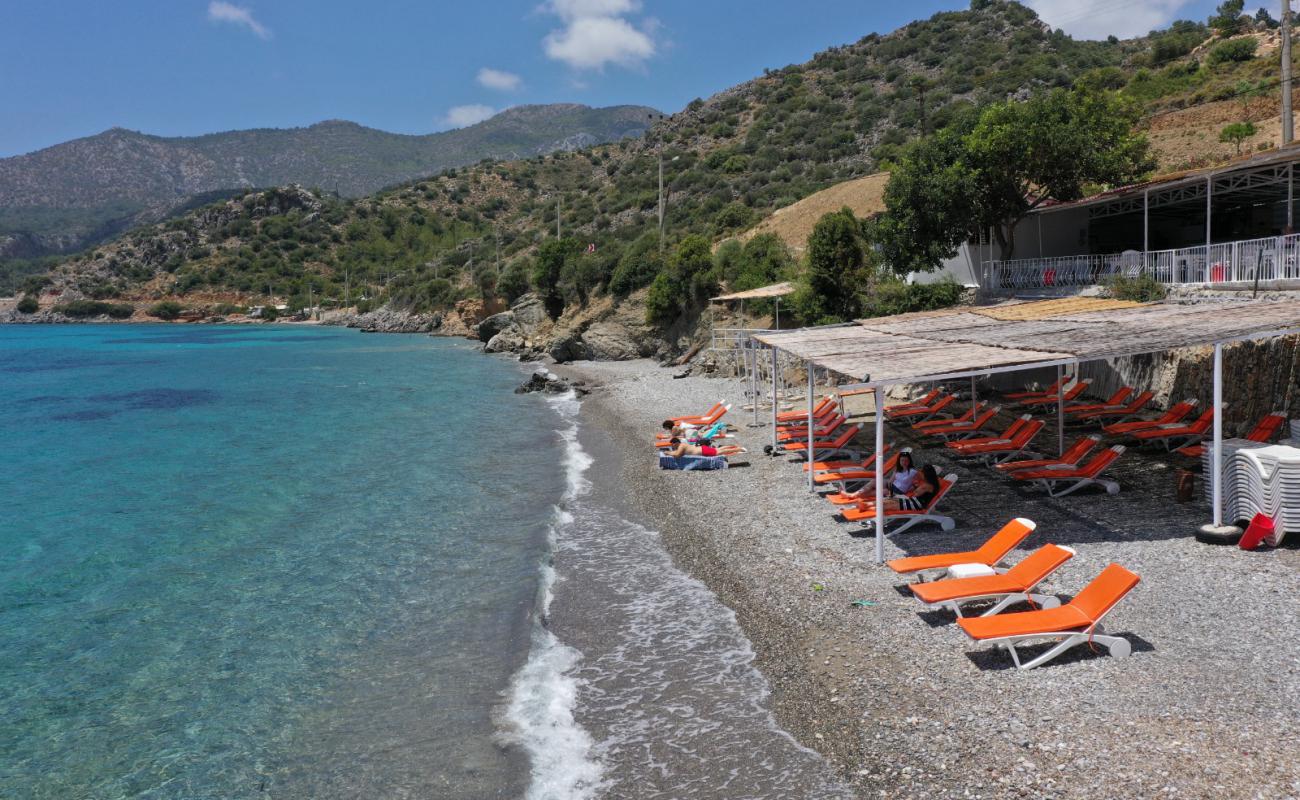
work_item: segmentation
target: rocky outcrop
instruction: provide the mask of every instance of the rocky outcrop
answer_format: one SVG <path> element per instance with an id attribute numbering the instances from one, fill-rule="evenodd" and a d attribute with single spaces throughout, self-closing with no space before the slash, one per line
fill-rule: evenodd
<path id="1" fill-rule="evenodd" d="M 328 312 L 321 320 L 321 324 L 357 328 L 365 332 L 402 333 L 428 333 L 440 328 L 442 319 L 440 314 L 413 314 L 385 307 L 372 311 L 359 314 L 347 312 Z"/>
<path id="2" fill-rule="evenodd" d="M 538 370 L 525 383 L 514 390 L 516 394 L 539 392 L 551 394 L 561 394 L 572 391 L 581 396 L 590 393 L 583 381 L 570 381 L 559 377 L 545 370 Z"/>

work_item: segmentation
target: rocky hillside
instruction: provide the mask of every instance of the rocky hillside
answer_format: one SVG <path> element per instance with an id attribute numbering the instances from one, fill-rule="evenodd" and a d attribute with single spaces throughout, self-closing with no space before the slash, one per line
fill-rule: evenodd
<path id="1" fill-rule="evenodd" d="M 349 197 L 363 196 L 387 186 L 489 158 L 512 159 L 559 151 L 569 151 L 643 134 L 654 110 L 638 106 L 595 108 L 571 104 L 514 107 L 476 125 L 437 134 L 411 136 L 394 134 L 343 121 L 327 121 L 305 128 L 234 131 L 195 137 L 169 138 L 117 129 L 24 155 L 0 160 L 0 257 L 34 257 L 50 252 L 68 252 L 102 240 L 132 226 L 162 218 L 235 191 L 292 184 L 317 187 Z"/>
<path id="2" fill-rule="evenodd" d="M 602 304 L 633 304 L 655 276 L 674 268 L 676 244 L 692 233 L 714 241 L 749 229 L 759 220 L 823 189 L 880 172 L 910 139 L 940 127 L 965 107 L 1084 79 L 1120 89 L 1149 107 L 1172 108 L 1200 103 L 1189 92 L 1213 94 L 1266 59 L 1215 59 L 1205 26 L 1189 23 L 1144 40 L 1080 43 L 1043 25 L 1032 11 L 1016 3 L 987 0 L 967 11 L 942 13 L 895 31 L 824 51 L 807 63 L 777 69 L 707 99 L 696 100 L 637 139 L 530 158 L 476 163 L 353 200 L 297 188 L 251 193 L 196 211 L 169 223 L 139 229 L 54 268 L 40 294 L 44 306 L 82 297 L 203 304 L 356 307 L 363 313 L 377 306 L 432 315 L 469 301 L 510 302 L 534 288 L 544 295 L 553 320 Z M 664 244 L 658 236 L 656 160 L 663 156 L 668 193 Z"/>

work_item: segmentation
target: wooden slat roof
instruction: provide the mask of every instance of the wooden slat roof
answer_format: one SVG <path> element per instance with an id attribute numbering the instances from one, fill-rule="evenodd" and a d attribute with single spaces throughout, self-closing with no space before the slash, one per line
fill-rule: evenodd
<path id="1" fill-rule="evenodd" d="M 727 294 L 711 298 L 714 301 L 727 301 L 753 299 L 773 298 L 791 294 L 796 290 L 791 282 L 783 282 L 749 290 Z"/>
<path id="2" fill-rule="evenodd" d="M 1076 361 L 1087 361 L 1204 345 L 1260 334 L 1300 330 L 1300 303 L 1281 301 L 1228 301 L 1184 305 L 1169 303 L 1143 304 L 1073 298 L 909 314 L 858 321 L 854 326 L 806 329 L 759 335 L 758 340 L 863 383 L 888 384 L 944 377 L 957 377 Z"/>

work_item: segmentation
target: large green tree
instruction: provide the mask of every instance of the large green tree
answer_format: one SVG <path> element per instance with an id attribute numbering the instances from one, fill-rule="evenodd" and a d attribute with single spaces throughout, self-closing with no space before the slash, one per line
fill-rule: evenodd
<path id="1" fill-rule="evenodd" d="M 864 290 L 871 277 L 869 266 L 872 259 L 863 224 L 848 207 L 826 214 L 815 225 L 807 243 L 807 267 L 793 303 L 803 321 L 814 324 L 823 324 L 849 320 L 859 313 L 861 306 L 859 292 Z"/>
<path id="2" fill-rule="evenodd" d="M 1138 110 L 1113 93 L 1078 87 L 1044 92 L 1024 102 L 998 102 L 911 147 L 894 171 L 885 192 L 887 212 L 879 230 L 882 252 L 897 271 L 930 270 L 955 253 L 958 246 L 978 231 L 991 229 L 1005 259 L 1015 253 L 1015 226 L 1032 211 L 1049 200 L 1064 201 L 1080 199 L 1091 186 L 1130 183 L 1155 168 L 1145 136 L 1133 132 Z"/>

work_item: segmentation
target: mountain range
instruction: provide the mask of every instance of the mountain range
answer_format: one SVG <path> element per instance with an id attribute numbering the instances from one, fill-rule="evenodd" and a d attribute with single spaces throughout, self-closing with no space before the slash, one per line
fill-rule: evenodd
<path id="1" fill-rule="evenodd" d="M 601 108 L 572 104 L 518 106 L 470 127 L 425 135 L 395 134 L 336 119 L 301 128 L 240 130 L 192 137 L 162 137 L 118 128 L 0 161 L 0 259 L 70 252 L 106 239 L 130 227 L 160 219 L 238 191 L 291 184 L 314 187 L 350 198 L 365 195 L 387 186 L 488 159 L 518 159 L 559 151 L 569 151 L 644 134 L 654 109 L 632 105 Z"/>

